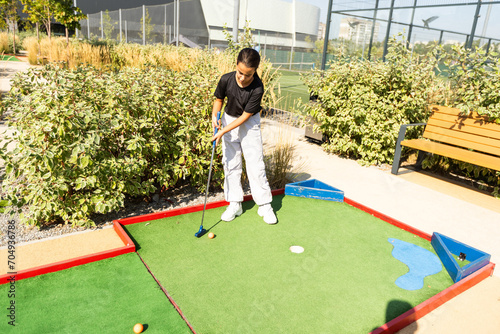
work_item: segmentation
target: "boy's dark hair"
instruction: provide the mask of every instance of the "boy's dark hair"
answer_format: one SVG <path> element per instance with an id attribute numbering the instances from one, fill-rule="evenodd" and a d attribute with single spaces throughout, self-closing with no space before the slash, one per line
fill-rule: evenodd
<path id="1" fill-rule="evenodd" d="M 260 56 L 259 52 L 251 48 L 245 48 L 240 51 L 240 52 L 237 58 L 237 65 L 241 62 L 248 67 L 257 69 L 259 67 L 260 61 Z"/>

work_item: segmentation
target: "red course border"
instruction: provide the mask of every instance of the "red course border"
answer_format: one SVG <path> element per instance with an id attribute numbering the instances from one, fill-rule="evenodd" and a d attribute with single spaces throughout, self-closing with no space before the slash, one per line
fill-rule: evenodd
<path id="1" fill-rule="evenodd" d="M 123 242 L 125 246 L 101 252 L 75 258 L 41 266 L 6 274 L 0 276 L 0 285 L 40 275 L 58 271 L 85 264 L 109 258 L 128 253 L 135 252 L 135 245 L 119 223 L 115 221 L 113 226 L 115 231 Z"/>
<path id="2" fill-rule="evenodd" d="M 395 333 L 409 325 L 437 308 L 458 295 L 472 287 L 493 274 L 495 264 L 490 262 L 489 264 L 463 279 L 406 312 L 369 333 L 372 334 L 390 334 Z M 344 198 L 345 203 L 362 210 L 390 224 L 400 228 L 429 241 L 431 241 L 432 236 L 426 233 L 390 217 L 377 211 L 371 209 L 363 205 L 348 198 Z"/>
<path id="3" fill-rule="evenodd" d="M 0 285 L 12 282 L 11 278 L 15 275 L 15 281 L 44 274 L 66 269 L 76 266 L 136 251 L 135 245 L 122 226 L 195 212 L 203 210 L 203 204 L 171 210 L 116 220 L 113 222 L 115 231 L 124 243 L 123 247 L 46 265 L 0 276 Z M 435 309 L 493 274 L 495 264 L 490 262 L 489 264 L 408 311 L 384 325 L 374 330 L 369 334 L 395 333 L 429 313 Z M 345 197 L 343 202 L 370 214 L 388 223 L 403 229 L 429 241 L 432 239 L 430 235 L 352 200 Z M 194 330 L 170 295 L 153 275 L 158 284 L 190 328 L 195 334 Z M 207 203 L 206 209 L 216 208 L 228 205 L 227 201 Z M 273 196 L 284 194 L 284 188 L 272 191 Z M 244 196 L 244 202 L 252 199 L 251 195 Z M 144 263 L 148 270 L 148 265 Z"/>

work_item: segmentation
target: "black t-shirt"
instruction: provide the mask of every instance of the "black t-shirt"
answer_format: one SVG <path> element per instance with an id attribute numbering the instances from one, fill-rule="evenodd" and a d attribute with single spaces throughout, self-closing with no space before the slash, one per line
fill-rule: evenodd
<path id="1" fill-rule="evenodd" d="M 239 87 L 236 80 L 236 72 L 235 71 L 222 75 L 214 94 L 216 98 L 224 100 L 227 96 L 227 103 L 225 109 L 226 113 L 234 117 L 239 117 L 245 112 L 255 114 L 261 111 L 261 102 L 264 90 L 263 84 L 256 72 L 255 73 L 251 84 L 244 88 Z"/>

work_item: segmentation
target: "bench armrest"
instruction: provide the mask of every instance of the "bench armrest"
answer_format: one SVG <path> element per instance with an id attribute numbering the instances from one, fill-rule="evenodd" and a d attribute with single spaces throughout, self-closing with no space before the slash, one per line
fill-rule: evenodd
<path id="1" fill-rule="evenodd" d="M 427 124 L 425 123 L 413 123 L 409 124 L 404 124 L 400 126 L 400 128 L 396 145 L 392 169 L 391 173 L 397 175 L 400 163 L 401 153 L 402 148 L 401 147 L 401 142 L 405 139 L 406 129 L 411 126 L 424 126 Z"/>
<path id="2" fill-rule="evenodd" d="M 428 124 L 426 123 L 413 123 L 409 124 L 404 124 L 400 126 L 400 133 L 402 129 L 405 129 L 411 126 L 420 126 Z"/>

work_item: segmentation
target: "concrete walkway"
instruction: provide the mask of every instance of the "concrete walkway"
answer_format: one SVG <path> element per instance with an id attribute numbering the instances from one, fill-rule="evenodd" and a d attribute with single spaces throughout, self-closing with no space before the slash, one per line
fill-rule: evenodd
<path id="1" fill-rule="evenodd" d="M 492 255 L 491 262 L 496 263 L 500 262 L 500 200 L 476 190 L 424 173 L 400 170 L 400 175 L 392 175 L 389 168 L 363 167 L 356 162 L 325 153 L 319 145 L 308 142 L 304 136 L 304 130 L 282 125 L 264 118 L 262 124 L 262 131 L 266 148 L 273 147 L 273 143 L 285 140 L 294 144 L 297 157 L 294 165 L 297 172 L 304 172 L 296 181 L 312 178 L 317 179 L 344 191 L 346 197 L 358 202 L 429 234 L 439 232 L 488 253 Z M 401 334 L 420 333 L 430 334 L 457 333 L 500 333 L 500 270 L 496 269 L 492 276 L 455 298 L 449 301 L 413 324 L 400 331 Z"/>

